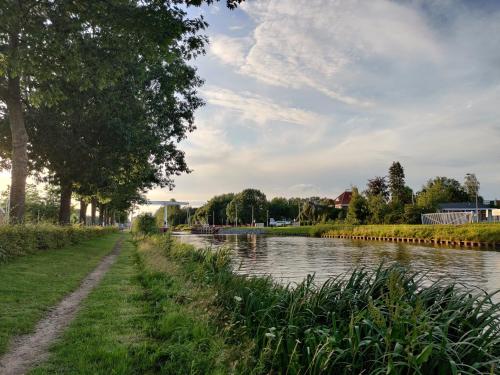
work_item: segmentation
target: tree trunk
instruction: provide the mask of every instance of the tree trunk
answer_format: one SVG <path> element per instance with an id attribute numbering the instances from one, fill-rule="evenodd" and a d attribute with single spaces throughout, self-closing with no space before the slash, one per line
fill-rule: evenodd
<path id="1" fill-rule="evenodd" d="M 92 197 L 91 202 L 91 225 L 96 225 L 96 217 L 97 203 L 97 199 L 96 197 Z"/>
<path id="2" fill-rule="evenodd" d="M 88 203 L 83 199 L 80 199 L 80 211 L 79 220 L 80 224 L 86 225 L 86 216 Z"/>
<path id="3" fill-rule="evenodd" d="M 103 204 L 99 205 L 99 225 L 105 226 L 104 225 L 104 215 L 105 209 Z"/>
<path id="4" fill-rule="evenodd" d="M 28 173 L 28 160 L 27 149 L 28 137 L 25 125 L 21 98 L 20 81 L 19 77 L 9 77 L 8 82 L 8 89 L 7 104 L 12 140 L 12 154 L 11 158 L 12 162 L 10 198 L 10 219 L 11 223 L 22 223 L 24 219 L 25 207 L 25 195 L 26 181 Z"/>
<path id="5" fill-rule="evenodd" d="M 72 185 L 73 184 L 65 182 L 61 184 L 60 206 L 59 213 L 59 224 L 64 225 L 69 225 L 70 223 L 71 207 Z"/>

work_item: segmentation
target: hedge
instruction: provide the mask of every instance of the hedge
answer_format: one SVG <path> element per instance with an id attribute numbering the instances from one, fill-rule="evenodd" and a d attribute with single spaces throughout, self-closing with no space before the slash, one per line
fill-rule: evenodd
<path id="1" fill-rule="evenodd" d="M 113 227 L 102 227 L 60 226 L 44 224 L 40 225 L 6 225 L 0 226 L 0 264 L 10 259 L 44 250 L 60 248 L 64 246 L 75 244 L 85 240 L 112 233 L 117 232 L 117 228 Z"/>

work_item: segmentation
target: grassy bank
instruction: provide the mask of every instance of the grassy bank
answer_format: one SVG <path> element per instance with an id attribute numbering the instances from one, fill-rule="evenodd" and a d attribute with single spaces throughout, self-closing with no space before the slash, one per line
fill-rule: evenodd
<path id="1" fill-rule="evenodd" d="M 346 227 L 348 226 L 333 227 L 324 231 L 323 234 L 384 237 L 415 238 L 433 240 L 431 239 L 457 241 L 472 241 L 493 243 L 494 242 L 500 242 L 500 224 L 488 224 L 447 225 L 365 225 Z"/>
<path id="2" fill-rule="evenodd" d="M 231 342 L 238 343 L 250 340 L 252 359 L 244 373 L 264 374 L 275 373 L 302 374 L 320 374 L 324 373 L 347 374 L 369 373 L 400 374 L 416 373 L 471 374 L 498 373 L 500 362 L 500 306 L 491 302 L 490 297 L 476 290 L 465 290 L 455 285 L 436 283 L 425 286 L 420 275 L 410 274 L 399 268 L 380 268 L 373 272 L 358 270 L 345 277 L 332 279 L 317 288 L 311 278 L 293 288 L 278 285 L 268 278 L 249 278 L 233 274 L 230 269 L 228 253 L 198 250 L 166 240 L 156 239 L 155 246 L 163 248 L 166 259 L 179 267 L 192 284 L 216 290 L 216 296 L 213 302 L 219 312 L 216 321 L 231 337 Z"/>
<path id="3" fill-rule="evenodd" d="M 137 251 L 133 242 L 125 241 L 119 257 L 101 283 L 83 304 L 83 308 L 62 338 L 52 349 L 52 354 L 48 361 L 31 373 L 36 374 L 72 373 L 85 374 L 151 374 L 155 373 L 172 374 L 240 374 L 246 351 L 240 346 L 229 342 L 228 337 L 210 320 L 215 314 L 214 300 L 215 290 L 192 280 L 179 265 L 165 257 L 163 248 L 150 241 L 141 242 Z"/>
<path id="4" fill-rule="evenodd" d="M 28 333 L 33 329 L 37 321 L 44 316 L 49 308 L 57 303 L 64 296 L 76 288 L 80 282 L 99 262 L 103 256 L 110 252 L 120 235 L 115 233 L 110 235 L 82 242 L 77 245 L 65 246 L 56 250 L 49 250 L 14 259 L 5 264 L 0 264 L 0 353 L 5 352 L 8 342 L 13 336 Z"/>
<path id="5" fill-rule="evenodd" d="M 59 226 L 47 224 L 42 224 L 38 225 L 4 225 L 0 226 L 0 263 L 3 263 L 13 258 L 20 256 L 34 253 L 38 251 L 52 249 L 60 248 L 94 238 L 95 238 L 118 231 L 113 227 L 105 227 Z"/>
<path id="6" fill-rule="evenodd" d="M 260 233 L 270 235 L 307 236 L 319 237 L 323 235 L 369 236 L 378 237 L 390 237 L 432 239 L 456 241 L 469 241 L 486 242 L 490 243 L 495 242 L 500 243 L 500 223 L 482 224 L 450 225 L 406 225 L 402 224 L 394 225 L 356 225 L 334 224 L 320 224 L 312 226 L 291 227 L 239 228 L 250 233 L 254 231 Z"/>

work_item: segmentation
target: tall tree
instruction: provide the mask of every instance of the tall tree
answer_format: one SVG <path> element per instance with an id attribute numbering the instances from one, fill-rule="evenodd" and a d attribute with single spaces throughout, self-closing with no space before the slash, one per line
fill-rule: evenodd
<path id="1" fill-rule="evenodd" d="M 479 198 L 479 195 L 480 183 L 477 178 L 475 174 L 466 174 L 464 181 L 464 187 L 466 192 L 467 192 L 469 199 L 469 201 L 474 202 L 476 199 L 476 197 Z"/>
<path id="2" fill-rule="evenodd" d="M 255 189 L 246 189 L 237 194 L 229 204 L 226 209 L 228 220 L 234 224 L 236 221 L 236 216 L 238 219 L 238 223 L 245 224 L 252 224 L 252 211 L 253 213 L 253 217 L 256 222 L 265 222 L 267 211 L 267 200 L 265 194 L 259 190 Z"/>
<path id="3" fill-rule="evenodd" d="M 389 190 L 392 201 L 397 201 L 403 203 L 405 196 L 405 175 L 404 170 L 401 164 L 397 161 L 392 163 L 389 169 L 388 180 Z"/>
<path id="4" fill-rule="evenodd" d="M 355 224 L 365 224 L 369 213 L 368 204 L 366 198 L 361 195 L 356 187 L 352 187 L 352 193 L 351 200 L 349 204 L 348 209 L 346 220 L 348 223 Z"/>
<path id="5" fill-rule="evenodd" d="M 468 200 L 468 194 L 457 180 L 445 177 L 435 177 L 434 179 L 430 179 L 427 183 L 417 195 L 417 206 L 428 209 L 435 209 L 439 203 L 454 202 L 463 202 Z"/>
<path id="6" fill-rule="evenodd" d="M 24 116 L 24 105 L 52 104 L 65 97 L 63 93 L 53 90 L 50 84 L 48 90 L 41 90 L 38 85 L 47 80 L 53 80 L 54 76 L 73 78 L 75 91 L 89 87 L 89 79 L 94 80 L 100 88 L 109 82 L 118 81 L 122 65 L 103 64 L 103 69 L 92 70 L 80 62 L 81 54 L 73 48 L 75 38 L 101 36 L 109 48 L 107 54 L 128 45 L 132 54 L 137 51 L 134 47 L 145 46 L 136 57 L 143 61 L 148 61 L 150 57 L 167 52 L 175 51 L 189 58 L 195 56 L 202 47 L 206 39 L 196 35 L 197 31 L 205 28 L 207 23 L 201 18 L 190 19 L 181 4 L 198 6 L 204 3 L 211 4 L 214 0 L 168 0 L 160 2 L 153 0 L 130 1 L 114 0 L 103 2 L 81 2 L 73 0 L 49 1 L 28 0 L 20 1 L 5 1 L 0 2 L 0 100 L 7 105 L 12 148 L 9 155 L 11 162 L 11 211 L 12 221 L 22 222 L 24 216 L 26 179 L 28 172 L 28 150 L 29 139 Z M 233 10 L 242 0 L 227 0 L 227 6 Z M 68 182 L 63 190 L 66 198 L 70 195 Z M 105 55 L 91 55 L 99 62 Z M 170 60 L 167 53 L 163 62 Z M 121 29 L 116 33 L 117 25 Z M 156 41 L 156 45 L 147 42 Z M 161 68 L 161 64 L 154 67 Z"/>
<path id="7" fill-rule="evenodd" d="M 386 182 L 386 178 L 384 177 L 377 176 L 372 179 L 368 180 L 366 194 L 368 196 L 379 196 L 383 198 L 386 201 L 389 195 L 388 187 Z"/>

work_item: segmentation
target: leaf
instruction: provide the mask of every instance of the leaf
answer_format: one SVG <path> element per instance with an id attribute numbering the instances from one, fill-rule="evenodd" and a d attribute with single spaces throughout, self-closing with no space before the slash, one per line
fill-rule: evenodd
<path id="1" fill-rule="evenodd" d="M 426 362 L 429 358 L 431 354 L 433 349 L 432 345 L 428 345 L 428 346 L 424 348 L 422 352 L 417 356 L 416 361 L 418 365 L 420 365 Z"/>
<path id="2" fill-rule="evenodd" d="M 457 375 L 458 372 L 456 364 L 454 360 L 450 359 L 449 363 L 450 365 L 452 375 Z"/>

